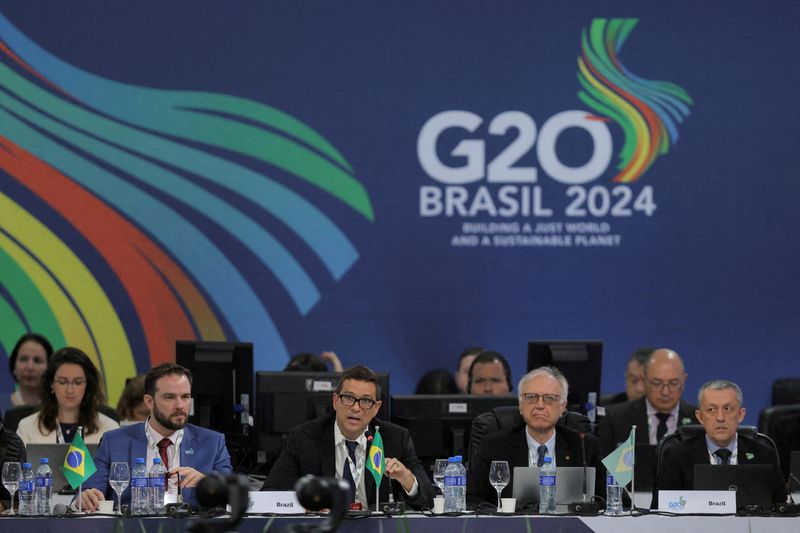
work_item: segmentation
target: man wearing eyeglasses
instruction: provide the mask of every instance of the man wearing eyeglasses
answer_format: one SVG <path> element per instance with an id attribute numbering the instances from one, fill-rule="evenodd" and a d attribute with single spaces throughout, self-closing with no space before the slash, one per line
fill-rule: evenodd
<path id="1" fill-rule="evenodd" d="M 552 457 L 556 467 L 581 466 L 585 458 L 587 466 L 598 467 L 597 439 L 591 435 L 585 435 L 582 448 L 580 433 L 557 423 L 565 410 L 568 391 L 568 384 L 562 373 L 554 367 L 540 367 L 524 375 L 518 385 L 519 409 L 525 424 L 514 426 L 486 435 L 481 442 L 468 476 L 468 497 L 471 502 L 496 502 L 497 493 L 488 480 L 491 461 L 507 461 L 512 471 L 512 478 L 501 494 L 502 497 L 511 497 L 513 488 L 513 468 L 517 466 L 542 466 L 545 457 Z"/>
<path id="2" fill-rule="evenodd" d="M 365 468 L 376 426 L 379 426 L 383 443 L 388 479 L 384 478 L 380 486 L 380 503 L 388 502 L 390 487 L 396 500 L 404 500 L 414 509 L 431 508 L 433 503 L 433 488 L 415 452 L 411 437 L 405 428 L 374 418 L 381 406 L 380 389 L 377 376 L 370 368 L 359 365 L 345 370 L 341 375 L 337 387 L 332 396 L 333 412 L 300 425 L 291 432 L 280 455 L 265 481 L 262 490 L 293 490 L 297 480 L 306 474 L 334 477 L 348 481 L 351 488 L 351 500 L 375 509 L 375 480 Z"/>
<path id="3" fill-rule="evenodd" d="M 693 423 L 696 407 L 681 399 L 687 377 L 682 360 L 676 352 L 668 349 L 658 349 L 651 354 L 645 365 L 645 396 L 637 400 L 606 407 L 604 416 L 600 418 L 597 432 L 601 456 L 605 456 L 612 452 L 619 444 L 627 439 L 633 425 L 637 426 L 635 444 L 656 444 L 667 434 L 674 432 L 678 426 Z"/>
<path id="4" fill-rule="evenodd" d="M 779 467 L 775 450 L 744 435 L 737 435 L 737 430 L 745 415 L 742 392 L 738 385 L 728 380 L 715 380 L 705 383 L 701 388 L 698 395 L 699 408 L 695 412 L 697 420 L 703 425 L 705 431 L 703 435 L 686 439 L 675 445 L 664 450 L 662 474 L 658 482 L 657 490 L 674 490 L 693 489 L 693 472 L 695 464 L 710 464 L 714 465 L 729 464 L 773 464 L 775 472 L 775 478 L 772 485 L 772 501 L 776 503 L 786 502 L 786 490 Z"/>

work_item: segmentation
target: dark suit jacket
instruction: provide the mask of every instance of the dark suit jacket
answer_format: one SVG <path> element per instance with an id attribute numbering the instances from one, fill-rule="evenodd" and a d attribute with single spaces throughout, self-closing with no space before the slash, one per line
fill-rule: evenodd
<path id="1" fill-rule="evenodd" d="M 652 508 L 658 508 L 657 490 L 669 490 L 694 489 L 693 470 L 695 464 L 709 464 L 709 458 L 705 434 L 698 437 L 690 438 L 664 450 L 662 460 L 661 476 L 656 482 L 653 499 Z M 774 450 L 747 437 L 739 436 L 737 462 L 741 464 L 773 464 L 775 471 L 775 478 L 772 488 L 772 500 L 776 503 L 786 502 L 786 488 L 779 468 Z M 748 459 L 748 454 L 753 456 Z"/>
<path id="2" fill-rule="evenodd" d="M 294 490 L 294 485 L 299 478 L 308 474 L 319 476 L 335 477 L 334 431 L 335 413 L 332 412 L 298 426 L 288 435 L 285 446 L 265 481 L 262 490 Z M 374 425 L 379 426 L 384 448 L 385 457 L 396 458 L 415 475 L 418 485 L 418 495 L 410 499 L 398 481 L 387 482 L 388 478 L 384 478 L 380 487 L 381 502 L 388 502 L 390 484 L 396 501 L 405 500 L 413 509 L 432 508 L 434 491 L 432 484 L 415 453 L 413 443 L 407 430 L 395 424 L 374 419 L 370 425 L 370 431 L 374 433 Z M 365 491 L 371 507 L 375 504 L 375 483 L 372 473 L 364 470 Z"/>
<path id="3" fill-rule="evenodd" d="M 83 489 L 95 488 L 104 493 L 106 499 L 111 499 L 114 494 L 110 486 L 108 478 L 111 462 L 128 462 L 132 469 L 137 457 L 146 458 L 148 444 L 143 422 L 108 431 L 103 435 L 94 458 L 97 470 L 83 485 Z M 180 466 L 192 467 L 204 474 L 216 471 L 223 473 L 230 473 L 232 469 L 230 459 L 223 434 L 188 423 L 184 429 L 183 438 L 180 444 Z M 183 500 L 196 506 L 195 489 L 182 489 Z M 121 504 L 130 502 L 130 486 L 121 494 Z"/>
<path id="4" fill-rule="evenodd" d="M 620 443 L 627 439 L 634 424 L 637 428 L 635 444 L 649 444 L 649 436 L 648 421 L 645 397 L 633 401 L 606 407 L 604 416 L 600 418 L 597 430 L 597 435 L 599 443 L 599 450 L 601 457 L 605 457 L 616 449 Z M 696 407 L 681 400 L 678 415 L 678 426 L 697 423 L 695 413 Z"/>
<path id="5" fill-rule="evenodd" d="M 491 461 L 508 461 L 511 471 L 511 480 L 501 493 L 501 497 L 512 497 L 513 483 L 513 469 L 517 466 L 528 466 L 528 447 L 525 423 L 486 435 L 481 442 L 478 452 L 469 468 L 468 481 L 468 499 L 471 504 L 486 502 L 496 505 L 498 493 L 488 480 Z M 555 446 L 557 467 L 574 466 L 581 466 L 583 462 L 579 433 L 564 426 L 556 425 L 556 437 Z M 587 465 L 596 467 L 597 487 L 605 487 L 599 479 L 605 479 L 605 472 L 598 460 L 597 440 L 594 436 L 586 434 L 585 439 L 586 459 Z"/>

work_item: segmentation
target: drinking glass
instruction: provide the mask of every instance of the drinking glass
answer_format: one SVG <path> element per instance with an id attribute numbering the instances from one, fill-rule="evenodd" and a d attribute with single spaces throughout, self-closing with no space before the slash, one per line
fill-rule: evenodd
<path id="1" fill-rule="evenodd" d="M 112 462 L 109 474 L 109 481 L 112 488 L 117 495 L 118 504 L 117 505 L 117 513 L 121 513 L 121 495 L 129 484 L 130 478 L 130 470 L 127 462 Z"/>
<path id="2" fill-rule="evenodd" d="M 491 463 L 489 475 L 491 485 L 495 487 L 498 495 L 498 503 L 497 507 L 498 513 L 501 509 L 501 500 L 500 496 L 501 492 L 508 484 L 510 480 L 510 469 L 507 461 L 494 461 Z"/>
<path id="3" fill-rule="evenodd" d="M 7 462 L 3 464 L 2 475 L 2 484 L 8 491 L 11 497 L 10 499 L 11 503 L 8 515 L 14 515 L 14 508 L 13 504 L 14 500 L 14 496 L 18 489 L 22 474 L 21 464 L 18 462 Z"/>
<path id="4" fill-rule="evenodd" d="M 439 488 L 443 495 L 444 485 L 444 479 L 445 471 L 448 465 L 448 459 L 436 459 L 434 464 L 433 477 L 434 482 Z"/>

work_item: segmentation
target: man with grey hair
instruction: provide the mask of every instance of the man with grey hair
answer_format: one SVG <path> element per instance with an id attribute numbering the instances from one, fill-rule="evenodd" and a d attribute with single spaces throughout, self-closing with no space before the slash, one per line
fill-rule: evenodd
<path id="1" fill-rule="evenodd" d="M 700 389 L 698 395 L 699 408 L 695 412 L 695 416 L 705 429 L 704 435 L 684 440 L 678 444 L 664 450 L 661 476 L 657 481 L 657 490 L 680 490 L 693 488 L 693 472 L 695 464 L 710 464 L 714 465 L 727 464 L 772 464 L 775 472 L 775 478 L 772 488 L 772 500 L 776 503 L 786 502 L 786 490 L 781 474 L 774 449 L 743 435 L 738 435 L 737 430 L 745 415 L 742 392 L 738 385 L 729 380 L 713 380 L 704 384 Z"/>
<path id="2" fill-rule="evenodd" d="M 598 467 L 597 440 L 591 435 L 584 435 L 585 456 L 582 450 L 580 433 L 557 423 L 565 411 L 568 386 L 566 379 L 558 369 L 551 367 L 540 367 L 524 375 L 518 384 L 519 410 L 524 423 L 486 435 L 482 440 L 475 458 L 470 466 L 470 474 L 468 478 L 468 497 L 470 501 L 496 502 L 496 491 L 489 482 L 489 471 L 492 460 L 507 461 L 512 470 L 512 479 L 502 492 L 502 497 L 511 497 L 513 484 L 513 467 L 518 466 L 542 466 L 545 457 L 551 457 L 557 467 L 568 466 L 582 466 L 584 458 L 588 466 Z"/>

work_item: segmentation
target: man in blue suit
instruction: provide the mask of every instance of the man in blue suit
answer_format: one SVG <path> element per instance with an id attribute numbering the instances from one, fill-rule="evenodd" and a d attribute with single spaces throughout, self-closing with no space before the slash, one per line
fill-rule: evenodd
<path id="1" fill-rule="evenodd" d="M 83 510 L 95 511 L 102 500 L 114 497 L 108 479 L 111 462 L 126 462 L 132 466 L 137 458 L 144 457 L 149 468 L 154 458 L 160 457 L 170 473 L 170 481 L 167 498 L 175 502 L 179 489 L 184 501 L 190 502 L 194 500 L 193 488 L 211 471 L 227 473 L 231 471 L 230 457 L 226 448 L 223 434 L 187 423 L 191 399 L 191 388 L 192 378 L 189 370 L 179 365 L 167 363 L 151 369 L 146 376 L 144 401 L 151 414 L 145 422 L 127 426 L 107 432 L 103 436 L 94 458 L 97 471 L 84 483 L 81 497 Z M 121 495 L 121 503 L 128 503 L 130 499 L 130 488 Z"/>

